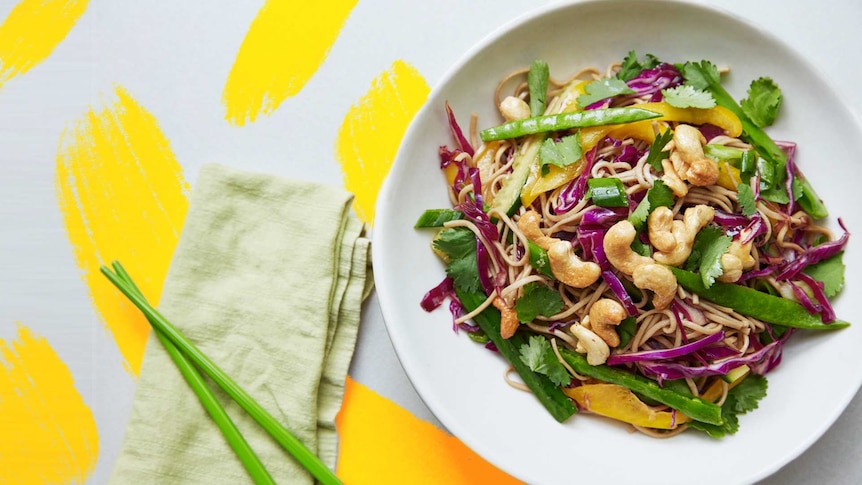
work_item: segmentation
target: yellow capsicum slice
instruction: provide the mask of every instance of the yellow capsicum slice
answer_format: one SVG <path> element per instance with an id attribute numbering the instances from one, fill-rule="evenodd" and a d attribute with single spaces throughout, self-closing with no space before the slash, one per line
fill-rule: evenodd
<path id="1" fill-rule="evenodd" d="M 633 393 L 629 389 L 615 384 L 602 383 L 600 384 L 588 384 L 572 388 L 562 389 L 565 394 L 576 401 L 580 408 L 614 419 L 638 426 L 656 429 L 673 429 L 679 425 L 691 419 L 676 411 L 655 411 L 645 404 Z"/>

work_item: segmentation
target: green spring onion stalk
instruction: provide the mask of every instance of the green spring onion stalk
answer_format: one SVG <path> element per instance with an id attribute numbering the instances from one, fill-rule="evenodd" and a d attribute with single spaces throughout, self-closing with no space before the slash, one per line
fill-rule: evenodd
<path id="1" fill-rule="evenodd" d="M 561 347 L 559 351 L 564 360 L 578 373 L 602 381 L 623 386 L 634 392 L 647 398 L 667 405 L 697 421 L 718 425 L 722 424 L 721 408 L 715 404 L 693 396 L 688 396 L 672 390 L 669 386 L 661 387 L 656 382 L 644 377 L 625 370 L 603 365 L 594 366 L 589 364 L 584 356 Z"/>
<path id="2" fill-rule="evenodd" d="M 198 371 L 191 363 L 161 331 L 155 330 L 156 335 L 206 410 L 220 429 L 253 480 L 257 484 L 275 484 L 274 480 L 249 445 L 210 389 L 206 384 Z M 145 298 L 139 289 L 122 266 L 114 262 L 113 267 L 115 272 L 129 287 L 136 294 L 141 298 Z"/>
<path id="3" fill-rule="evenodd" d="M 628 207 L 628 198 L 621 180 L 615 177 L 602 177 L 600 178 L 592 178 L 588 179 L 589 193 L 593 203 L 597 206 L 604 207 Z"/>
<path id="4" fill-rule="evenodd" d="M 480 135 L 483 141 L 489 141 L 515 138 L 532 134 L 560 131 L 576 128 L 628 123 L 656 118 L 662 114 L 639 108 L 609 108 L 538 116 L 520 120 L 511 121 L 482 131 Z"/>
<path id="5" fill-rule="evenodd" d="M 739 313 L 770 323 L 783 326 L 815 330 L 832 330 L 848 327 L 849 323 L 840 320 L 836 320 L 828 324 L 823 323 L 820 315 L 811 314 L 799 303 L 779 296 L 775 296 L 744 286 L 716 281 L 709 288 L 705 287 L 699 274 L 672 267 L 670 268 L 677 278 L 677 283 L 687 290 L 696 294 L 719 305 L 732 308 Z"/>
<path id="6" fill-rule="evenodd" d="M 552 279 L 555 279 L 550 266 L 550 261 L 547 252 L 533 242 L 528 240 L 528 246 L 530 261 L 531 265 L 542 274 Z"/>
<path id="7" fill-rule="evenodd" d="M 138 292 L 123 278 L 112 272 L 110 268 L 102 266 L 101 271 L 147 318 L 151 325 L 172 343 L 190 360 L 213 380 L 257 422 L 287 451 L 323 485 L 342 485 L 341 480 L 316 456 L 301 442 L 295 437 L 277 420 L 261 406 L 232 379 L 180 332 Z M 113 266 L 124 272 L 119 262 L 115 262 Z"/>

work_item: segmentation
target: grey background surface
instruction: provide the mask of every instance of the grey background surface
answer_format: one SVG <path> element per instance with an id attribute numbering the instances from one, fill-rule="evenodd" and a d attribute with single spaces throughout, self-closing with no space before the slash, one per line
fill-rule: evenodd
<path id="1" fill-rule="evenodd" d="M 134 391 L 135 381 L 122 369 L 120 352 L 95 315 L 71 252 L 54 191 L 54 168 L 59 136 L 66 125 L 111 92 L 115 83 L 123 85 L 156 117 L 191 185 L 201 164 L 212 161 L 248 169 L 341 185 L 343 177 L 333 154 L 336 134 L 346 112 L 367 90 L 372 80 L 398 58 L 413 64 L 432 87 L 465 50 L 500 25 L 546 2 L 499 0 L 492 2 L 359 0 L 325 62 L 300 94 L 285 101 L 275 113 L 238 129 L 226 124 L 220 99 L 224 83 L 243 38 L 264 1 L 210 2 L 142 2 L 93 0 L 75 28 L 47 61 L 0 88 L 0 331 L 0 338 L 13 339 L 17 321 L 46 337 L 73 374 L 77 388 L 94 413 L 99 432 L 100 457 L 89 483 L 104 483 L 116 458 Z M 713 0 L 701 3 L 717 6 L 776 35 L 820 69 L 858 117 L 862 111 L 860 52 L 862 45 L 862 3 L 848 0 L 790 1 Z M 862 399 L 858 394 L 842 416 L 808 451 L 764 482 L 771 484 L 862 483 Z M 374 296 L 366 303 L 360 338 L 351 376 L 427 420 L 437 422 L 413 390 L 392 349 Z M 5 17 L 17 1 L 0 3 L 0 19 Z"/>

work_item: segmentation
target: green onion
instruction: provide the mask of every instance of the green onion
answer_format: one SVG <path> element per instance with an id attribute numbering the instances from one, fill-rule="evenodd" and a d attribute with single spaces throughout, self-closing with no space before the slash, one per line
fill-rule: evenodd
<path id="1" fill-rule="evenodd" d="M 427 228 L 442 227 L 447 222 L 463 219 L 463 213 L 453 209 L 442 208 L 444 209 L 429 209 L 424 212 L 415 223 L 414 228 Z"/>
<path id="2" fill-rule="evenodd" d="M 549 258 L 546 251 L 531 241 L 528 241 L 528 247 L 531 265 L 542 274 L 550 278 L 555 279 L 555 278 L 551 270 Z"/>
<path id="3" fill-rule="evenodd" d="M 221 431 L 256 484 L 275 484 L 274 480 L 249 445 L 210 389 L 206 384 L 198 371 L 167 337 L 160 331 L 155 329 L 156 335 L 177 367 Z M 140 298 L 145 298 L 139 289 L 122 266 L 115 262 L 113 266 L 116 273 Z"/>
<path id="4" fill-rule="evenodd" d="M 480 134 L 483 141 L 489 141 L 515 138 L 531 134 L 559 131 L 576 128 L 628 123 L 656 118 L 663 115 L 655 112 L 639 108 L 609 108 L 532 117 L 527 119 L 510 121 L 501 125 L 483 130 Z"/>
<path id="5" fill-rule="evenodd" d="M 125 272 L 119 262 L 114 262 L 113 267 L 126 278 L 112 272 L 110 268 L 102 266 L 101 271 L 147 318 L 151 325 L 214 381 L 256 421 L 287 451 L 320 482 L 326 485 L 343 485 L 339 478 L 317 457 L 268 412 L 248 395 L 244 390 L 182 334 L 132 286 L 131 280 Z"/>
<path id="6" fill-rule="evenodd" d="M 623 185 L 620 179 L 613 177 L 605 177 L 601 178 L 591 178 L 587 181 L 590 191 L 590 196 L 594 204 L 601 207 L 628 207 L 628 199 Z"/>
<path id="7" fill-rule="evenodd" d="M 549 80 L 549 68 L 547 62 L 540 60 L 535 60 L 532 65 L 528 73 L 528 86 L 530 98 L 530 104 L 531 116 L 538 116 L 543 114 L 545 110 L 547 92 Z"/>

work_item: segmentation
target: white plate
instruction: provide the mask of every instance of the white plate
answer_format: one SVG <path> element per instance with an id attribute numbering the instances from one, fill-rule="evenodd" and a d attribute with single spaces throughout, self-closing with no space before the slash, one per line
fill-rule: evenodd
<path id="1" fill-rule="evenodd" d="M 737 99 L 744 97 L 749 81 L 761 76 L 771 76 L 783 89 L 784 101 L 777 124 L 767 130 L 774 138 L 799 142 L 798 165 L 818 189 L 834 217 L 841 216 L 851 232 L 859 228 L 858 180 L 862 180 L 862 166 L 857 159 L 862 138 L 857 122 L 817 71 L 780 41 L 731 15 L 700 6 L 667 1 L 591 1 L 545 8 L 505 26 L 476 46 L 444 78 L 410 126 L 378 201 L 373 250 L 375 280 L 381 308 L 395 350 L 409 378 L 428 407 L 447 428 L 480 455 L 511 474 L 532 484 L 583 483 L 590 479 L 610 483 L 749 483 L 771 474 L 803 452 L 833 423 L 860 387 L 862 368 L 857 362 L 862 336 L 862 321 L 848 294 L 859 289 L 860 258 L 853 237 L 845 257 L 848 284 L 835 306 L 839 317 L 858 324 L 838 332 L 795 335 L 785 349 L 784 362 L 768 376 L 769 390 L 759 409 L 741 417 L 739 433 L 717 441 L 693 430 L 668 440 L 653 439 L 596 416 L 574 416 L 564 424 L 556 423 L 532 395 L 512 389 L 503 381 L 504 360 L 461 335 L 454 335 L 446 308 L 428 314 L 419 307 L 421 296 L 445 277 L 443 266 L 428 247 L 432 233 L 412 228 L 422 210 L 449 206 L 444 179 L 438 168 L 437 146 L 451 143 L 443 107 L 447 99 L 465 127 L 472 111 L 479 114 L 480 128 L 496 124 L 492 94 L 499 77 L 540 57 L 549 63 L 552 75 L 560 79 L 587 65 L 603 67 L 635 48 L 641 55 L 649 52 L 668 62 L 707 59 L 732 69 L 725 85 Z"/>

